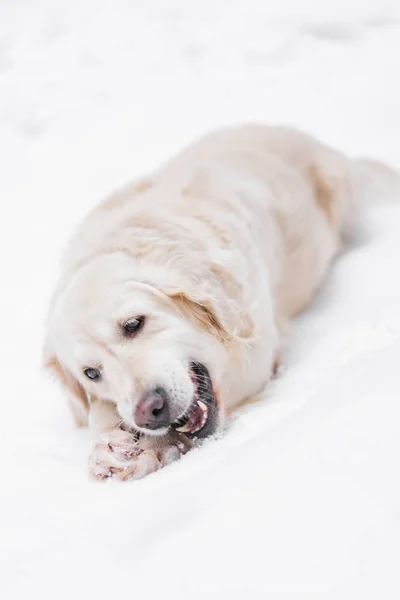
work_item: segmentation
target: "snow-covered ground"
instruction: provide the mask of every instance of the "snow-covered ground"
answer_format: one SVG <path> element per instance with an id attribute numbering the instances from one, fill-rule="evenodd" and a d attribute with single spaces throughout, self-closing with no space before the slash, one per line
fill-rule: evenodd
<path id="1" fill-rule="evenodd" d="M 399 0 L 198 0 L 3 0 L 0 5 L 0 262 L 1 379 L 0 456 L 2 478 L 0 497 L 0 598 L 4 600 L 94 598 L 232 599 L 311 600 L 399 599 L 400 542 L 400 204 L 370 207 L 356 245 L 338 262 L 312 310 L 300 319 L 286 358 L 286 374 L 273 386 L 268 402 L 249 411 L 234 423 L 226 437 L 186 456 L 182 461 L 142 481 L 123 484 L 89 482 L 86 474 L 87 432 L 75 430 L 61 395 L 40 373 L 40 353 L 46 304 L 57 274 L 57 261 L 73 226 L 95 202 L 115 187 L 153 167 L 195 135 L 219 125 L 250 120 L 297 125 L 349 153 L 375 156 L 400 168 L 400 10 Z"/>

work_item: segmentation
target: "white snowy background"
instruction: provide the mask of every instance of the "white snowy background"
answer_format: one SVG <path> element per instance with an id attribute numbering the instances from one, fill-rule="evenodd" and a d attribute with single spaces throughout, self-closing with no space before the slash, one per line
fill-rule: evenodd
<path id="1" fill-rule="evenodd" d="M 286 373 L 271 389 L 269 401 L 238 418 L 225 438 L 190 454 L 174 465 L 140 482 L 98 484 L 87 479 L 88 432 L 75 430 L 62 396 L 39 371 L 45 309 L 56 278 L 58 261 L 70 231 L 89 208 L 116 187 L 154 167 L 195 136 L 213 127 L 245 121 L 295 124 L 352 155 L 371 155 L 400 168 L 400 5 L 398 0 L 45 0 L 1 0 L 0 5 L 0 354 L 1 386 L 0 425 L 0 596 L 1 600 L 110 598 L 323 600 L 396 599 L 400 598 L 400 202 L 368 208 L 362 231 L 350 251 L 339 260 L 313 308 L 299 320 L 286 359 Z"/>

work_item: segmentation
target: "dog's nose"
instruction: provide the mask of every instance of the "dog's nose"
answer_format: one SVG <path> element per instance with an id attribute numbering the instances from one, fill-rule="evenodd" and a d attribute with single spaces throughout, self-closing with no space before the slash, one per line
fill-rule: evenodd
<path id="1" fill-rule="evenodd" d="M 162 388 L 158 388 L 145 393 L 136 407 L 134 417 L 136 424 L 140 427 L 154 430 L 170 426 L 170 417 L 167 394 Z"/>

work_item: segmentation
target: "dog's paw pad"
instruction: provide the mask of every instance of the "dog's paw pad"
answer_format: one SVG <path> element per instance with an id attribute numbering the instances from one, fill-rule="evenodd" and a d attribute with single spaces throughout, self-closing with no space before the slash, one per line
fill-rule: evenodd
<path id="1" fill-rule="evenodd" d="M 99 442 L 94 447 L 89 458 L 89 473 L 97 479 L 103 480 L 108 478 L 123 471 L 130 462 L 136 458 L 141 451 L 134 435 L 121 430 L 114 430 L 116 431 L 107 432 L 102 435 Z"/>

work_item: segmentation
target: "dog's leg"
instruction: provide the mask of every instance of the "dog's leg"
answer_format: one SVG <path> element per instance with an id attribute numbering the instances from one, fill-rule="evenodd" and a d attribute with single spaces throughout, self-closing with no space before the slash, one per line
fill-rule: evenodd
<path id="1" fill-rule="evenodd" d="M 125 430 L 114 404 L 98 400 L 93 400 L 90 405 L 89 424 L 93 447 L 89 460 L 89 470 L 91 475 L 100 480 L 114 476 L 121 480 L 138 479 L 176 460 L 188 450 L 189 444 L 184 435 L 176 433 L 167 436 L 159 437 L 141 436 L 136 432 Z"/>
<path id="2" fill-rule="evenodd" d="M 90 405 L 89 420 L 89 425 L 90 435 L 93 446 L 89 459 L 89 473 L 98 479 L 104 479 L 120 472 L 124 470 L 129 462 L 140 452 L 138 445 L 138 435 L 121 428 L 121 420 L 113 403 L 99 400 L 93 399 Z"/>

